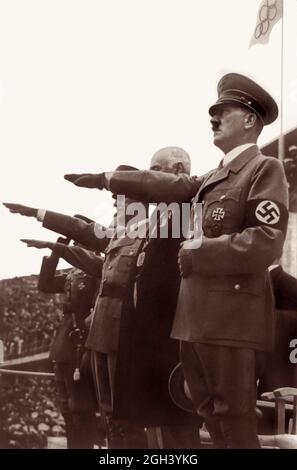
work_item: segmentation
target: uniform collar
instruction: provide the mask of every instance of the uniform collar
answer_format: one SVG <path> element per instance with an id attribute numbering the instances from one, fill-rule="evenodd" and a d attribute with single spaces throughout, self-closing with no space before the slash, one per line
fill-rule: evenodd
<path id="1" fill-rule="evenodd" d="M 227 165 L 229 163 L 233 160 L 241 153 L 245 150 L 246 150 L 250 147 L 254 146 L 256 144 L 252 143 L 248 143 L 246 144 L 242 144 L 234 148 L 226 154 L 225 155 L 223 159 L 223 166 Z"/>
<path id="2" fill-rule="evenodd" d="M 234 173 L 238 173 L 250 160 L 260 153 L 258 146 L 254 144 L 243 151 L 235 158 L 228 164 L 224 166 L 220 169 L 216 171 L 210 173 L 209 176 L 201 186 L 198 195 L 203 190 L 210 185 L 217 183 L 227 178 L 230 171 Z"/>
<path id="3" fill-rule="evenodd" d="M 260 153 L 260 151 L 257 145 L 253 144 L 244 150 L 239 153 L 233 160 L 224 167 L 223 166 L 223 170 L 226 169 L 230 170 L 235 173 L 239 172 L 243 166 L 244 166 L 253 158 Z"/>
<path id="4" fill-rule="evenodd" d="M 268 267 L 268 271 L 270 272 L 278 268 L 280 268 L 280 265 L 278 264 L 273 264 Z"/>

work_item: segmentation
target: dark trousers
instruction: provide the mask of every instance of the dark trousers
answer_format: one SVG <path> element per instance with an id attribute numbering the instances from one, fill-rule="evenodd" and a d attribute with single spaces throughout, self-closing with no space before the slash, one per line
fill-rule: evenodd
<path id="1" fill-rule="evenodd" d="M 112 414 L 114 406 L 114 388 L 116 361 L 116 354 L 109 355 L 92 351 L 92 365 L 96 386 L 98 398 L 101 409 L 105 411 L 109 448 L 145 448 L 149 447 L 154 448 L 177 449 L 194 449 L 198 448 L 200 443 L 199 436 L 199 425 L 171 425 L 152 428 L 147 428 L 146 435 L 143 428 L 136 426 L 128 420 L 113 419 Z"/>
<path id="2" fill-rule="evenodd" d="M 181 342 L 181 360 L 184 370 L 185 377 L 194 403 L 198 413 L 204 420 L 216 448 L 260 448 L 257 433 L 257 421 L 255 412 L 256 404 L 256 351 L 250 349 L 236 348 L 231 348 L 223 346 L 199 343 Z"/>
<path id="3" fill-rule="evenodd" d="M 67 448 L 72 449 L 92 449 L 94 445 L 98 443 L 99 437 L 96 419 L 96 401 L 94 391 L 87 377 L 82 376 L 79 381 L 73 381 L 74 364 L 68 363 L 55 363 L 55 374 L 59 406 L 65 422 L 67 442 Z"/>
<path id="4" fill-rule="evenodd" d="M 113 419 L 114 393 L 114 387 L 116 364 L 116 353 L 112 354 L 107 354 L 91 351 L 91 360 L 92 370 L 98 403 L 105 420 L 108 445 L 109 449 L 122 449 L 126 448 L 134 449 L 147 447 L 146 438 L 143 428 L 134 426 L 127 420 Z"/>
<path id="5" fill-rule="evenodd" d="M 198 422 L 196 426 L 192 425 L 171 425 L 163 426 L 152 428 L 147 428 L 147 435 L 149 444 L 149 448 L 154 449 L 196 449 L 200 448 L 200 442 L 199 425 Z"/>

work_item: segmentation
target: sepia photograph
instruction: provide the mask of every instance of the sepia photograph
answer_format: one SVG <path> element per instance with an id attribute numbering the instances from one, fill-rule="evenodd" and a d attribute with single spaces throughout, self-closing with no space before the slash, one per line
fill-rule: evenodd
<path id="1" fill-rule="evenodd" d="M 31 450 L 30 459 L 64 449 L 64 462 L 78 449 L 100 464 L 135 468 L 147 464 L 195 465 L 204 459 L 236 455 L 233 450 L 245 450 L 244 455 L 264 459 L 273 450 L 297 448 L 297 0 L 11 0 L 0 0 L 0 195 L 0 449 L 10 449 L 9 456 L 22 455 L 22 449 Z"/>

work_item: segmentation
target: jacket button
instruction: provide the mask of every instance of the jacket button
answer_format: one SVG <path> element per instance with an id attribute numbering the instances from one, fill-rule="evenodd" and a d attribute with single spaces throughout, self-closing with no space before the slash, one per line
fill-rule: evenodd
<path id="1" fill-rule="evenodd" d="M 112 265 L 109 265 L 108 268 L 108 270 L 111 270 L 112 269 Z"/>
<path id="2" fill-rule="evenodd" d="M 203 205 L 205 205 L 205 200 L 202 200 L 201 203 Z"/>
<path id="3" fill-rule="evenodd" d="M 129 255 L 133 255 L 134 254 L 134 250 L 131 250 L 129 253 Z"/>
<path id="4" fill-rule="evenodd" d="M 240 284 L 235 284 L 234 289 L 238 291 L 242 288 L 241 287 Z"/>

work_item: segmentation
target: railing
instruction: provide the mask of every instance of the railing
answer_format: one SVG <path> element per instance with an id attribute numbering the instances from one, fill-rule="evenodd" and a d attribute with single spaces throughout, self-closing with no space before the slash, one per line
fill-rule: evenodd
<path id="1" fill-rule="evenodd" d="M 6 375 L 25 376 L 45 377 L 54 377 L 55 375 L 54 373 L 46 372 L 26 371 L 20 370 L 0 369 L 0 375 Z"/>
<path id="2" fill-rule="evenodd" d="M 5 360 L 28 356 L 48 351 L 52 341 L 50 338 L 45 340 L 36 340 L 31 342 L 30 345 L 23 345 L 18 348 L 18 343 L 6 344 L 4 342 L 4 348 Z M 3 358 L 0 358 L 0 362 L 3 362 Z M 1 354 L 1 349 L 0 352 Z"/>

